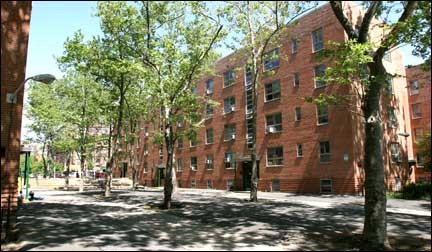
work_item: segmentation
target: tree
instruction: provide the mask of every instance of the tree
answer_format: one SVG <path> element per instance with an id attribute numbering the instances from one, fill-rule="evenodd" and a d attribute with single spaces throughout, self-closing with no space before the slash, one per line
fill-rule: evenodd
<path id="1" fill-rule="evenodd" d="M 387 73 L 383 63 L 383 57 L 389 50 L 395 48 L 402 43 L 412 42 L 421 40 L 424 44 L 418 48 L 430 47 L 430 40 L 423 40 L 421 36 L 412 36 L 416 32 L 422 32 L 426 29 L 425 33 L 430 33 L 430 2 L 429 6 L 429 14 L 425 9 L 424 3 L 419 4 L 415 1 L 406 1 L 401 4 L 387 3 L 381 1 L 371 2 L 365 2 L 367 9 L 362 15 L 357 24 L 353 24 L 345 13 L 341 1 L 330 1 L 331 8 L 348 36 L 348 41 L 344 44 L 334 46 L 338 51 L 332 54 L 335 66 L 327 70 L 324 79 L 338 83 L 353 85 L 354 88 L 360 87 L 359 97 L 361 101 L 362 113 L 365 119 L 364 169 L 365 173 L 365 216 L 363 234 L 365 248 L 369 250 L 382 250 L 389 247 L 387 236 L 386 207 L 386 199 L 382 142 L 383 138 L 383 128 L 381 118 L 380 105 Z M 374 22 L 375 18 L 385 16 L 391 11 L 395 11 L 397 7 L 396 12 L 401 14 L 395 23 L 385 18 L 385 22 Z M 384 29 L 384 35 L 377 41 L 368 36 L 376 28 L 375 23 L 380 23 L 379 29 Z M 328 96 L 322 95 L 313 102 L 335 102 L 337 97 L 333 95 Z M 422 21 L 426 18 L 426 22 L 416 23 L 419 19 L 414 18 L 426 13 Z M 422 56 L 430 58 L 430 49 L 428 56 L 427 49 Z"/>
<path id="2" fill-rule="evenodd" d="M 101 19 L 101 28 L 104 34 L 102 38 L 95 37 L 90 41 L 84 44 L 82 32 L 78 32 L 70 39 L 68 38 L 65 44 L 65 54 L 57 60 L 64 69 L 72 68 L 81 73 L 89 75 L 103 85 L 104 89 L 109 93 L 108 97 L 104 97 L 105 103 L 101 107 L 109 124 L 114 126 L 110 132 L 110 157 L 107 163 L 106 172 L 107 176 L 105 190 L 105 196 L 111 196 L 111 191 L 112 169 L 118 156 L 125 155 L 119 150 L 124 137 L 124 121 L 125 99 L 132 86 L 139 84 L 143 69 L 140 64 L 135 62 L 133 52 L 130 47 L 130 43 L 134 39 L 131 37 L 139 35 L 128 32 L 133 29 L 134 20 L 138 19 L 138 14 L 136 10 L 125 2 L 99 2 L 97 14 Z"/>
<path id="3" fill-rule="evenodd" d="M 103 98 L 107 96 L 101 85 L 90 78 L 75 72 L 71 71 L 63 79 L 58 82 L 58 97 L 62 105 L 62 116 L 69 125 L 64 127 L 65 134 L 59 139 L 58 146 L 70 159 L 71 151 L 76 151 L 80 160 L 81 176 L 80 191 L 83 191 L 84 183 L 83 179 L 87 168 L 86 164 L 92 159 L 91 155 L 95 147 L 96 141 L 96 137 L 89 133 L 90 128 L 99 124 L 99 117 L 102 111 L 101 106 Z"/>
<path id="4" fill-rule="evenodd" d="M 64 126 L 64 122 L 61 113 L 61 104 L 57 98 L 55 91 L 57 87 L 57 80 L 50 85 L 31 85 L 28 104 L 29 104 L 28 116 L 31 121 L 30 128 L 36 135 L 36 142 L 42 143 L 43 146 L 42 151 L 42 156 L 44 168 L 44 179 L 49 174 L 51 161 L 54 153 L 52 149 L 54 140 Z"/>
<path id="5" fill-rule="evenodd" d="M 248 145 L 250 145 L 250 150 L 252 165 L 252 172 L 250 200 L 256 202 L 257 200 L 258 181 L 257 160 L 256 126 L 258 89 L 262 86 L 261 79 L 263 75 L 266 76 L 274 74 L 273 68 L 278 66 L 280 57 L 278 49 L 282 36 L 287 39 L 287 30 L 295 24 L 295 19 L 302 14 L 314 7 L 301 2 L 277 1 L 259 1 L 255 2 L 247 1 L 239 1 L 235 2 L 230 2 L 221 10 L 230 24 L 230 29 L 234 30 L 236 35 L 233 39 L 237 44 L 233 49 L 240 49 L 240 57 L 246 59 L 246 65 L 245 69 L 248 88 L 248 96 L 251 100 L 250 116 L 246 122 L 252 126 L 248 133 Z M 269 65 L 268 70 L 260 68 L 264 65 Z M 272 62 L 277 62 L 277 66 L 272 65 Z"/>
<path id="6" fill-rule="evenodd" d="M 138 34 L 146 34 L 145 40 L 135 40 L 136 51 L 147 70 L 145 77 L 145 90 L 144 94 L 147 99 L 147 112 L 158 112 L 146 118 L 154 122 L 159 121 L 161 130 L 153 140 L 166 146 L 167 156 L 165 169 L 164 200 L 164 208 L 171 209 L 171 197 L 175 180 L 174 164 L 175 160 L 175 144 L 179 137 L 184 136 L 194 139 L 196 130 L 201 126 L 203 121 L 201 113 L 203 101 L 193 90 L 203 74 L 207 73 L 210 65 L 217 57 L 213 49 L 223 36 L 222 26 L 213 18 L 206 14 L 205 3 L 197 2 L 182 3 L 178 2 L 143 2 L 140 9 L 140 23 L 137 27 L 144 27 L 144 30 L 139 30 Z M 177 126 L 179 122 L 187 124 L 187 128 Z"/>

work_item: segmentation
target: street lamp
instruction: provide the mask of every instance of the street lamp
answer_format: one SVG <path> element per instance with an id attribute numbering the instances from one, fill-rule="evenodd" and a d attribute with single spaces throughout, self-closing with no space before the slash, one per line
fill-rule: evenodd
<path id="1" fill-rule="evenodd" d="M 16 103 L 16 97 L 19 90 L 23 88 L 25 84 L 28 80 L 32 80 L 40 82 L 47 84 L 51 84 L 56 79 L 53 75 L 49 74 L 39 74 L 41 75 L 36 75 L 25 79 L 16 90 L 12 93 L 7 93 L 6 100 L 7 103 Z"/>

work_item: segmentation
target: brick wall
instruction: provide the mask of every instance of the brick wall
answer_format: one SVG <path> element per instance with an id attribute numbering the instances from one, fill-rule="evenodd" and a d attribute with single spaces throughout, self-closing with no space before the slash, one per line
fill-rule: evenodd
<path id="1" fill-rule="evenodd" d="M 31 1 L 1 1 L 1 19 L 2 23 L 1 34 L 1 204 L 2 212 L 8 208 L 7 203 L 8 198 L 11 197 L 11 210 L 15 213 L 17 206 L 17 184 L 20 148 L 20 140 L 23 100 L 23 90 L 18 93 L 17 104 L 6 104 L 6 93 L 14 92 L 19 85 L 24 81 L 26 64 L 30 17 L 31 13 Z"/>
<path id="2" fill-rule="evenodd" d="M 412 81 L 418 81 L 419 87 L 418 92 L 416 92 L 410 88 L 408 88 L 409 96 L 408 95 L 410 107 L 411 133 L 413 141 L 413 145 L 414 159 L 418 159 L 417 158 L 418 149 L 415 143 L 418 140 L 415 135 L 420 133 L 431 133 L 431 75 L 430 71 L 426 71 L 422 70 L 421 65 L 410 67 L 406 68 L 407 82 L 406 82 L 408 87 Z M 425 172 L 422 166 L 417 165 L 414 170 L 413 178 L 415 182 L 422 180 L 431 180 L 431 172 Z M 413 104 L 420 104 L 421 111 L 421 115 L 422 116 L 418 117 L 413 114 L 412 107 Z"/>

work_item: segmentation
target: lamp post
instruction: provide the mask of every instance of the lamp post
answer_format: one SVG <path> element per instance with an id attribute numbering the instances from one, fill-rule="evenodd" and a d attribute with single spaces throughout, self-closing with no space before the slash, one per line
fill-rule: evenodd
<path id="1" fill-rule="evenodd" d="M 7 103 L 16 103 L 16 97 L 19 90 L 23 88 L 25 84 L 28 80 L 32 80 L 40 82 L 47 84 L 51 84 L 56 79 L 53 75 L 49 74 L 39 74 L 41 75 L 36 75 L 25 79 L 16 90 L 12 93 L 7 93 L 6 100 Z"/>

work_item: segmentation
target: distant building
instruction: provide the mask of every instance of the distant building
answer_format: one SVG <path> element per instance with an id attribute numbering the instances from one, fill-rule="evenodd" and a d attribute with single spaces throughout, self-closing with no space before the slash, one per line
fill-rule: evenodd
<path id="1" fill-rule="evenodd" d="M 414 170 L 413 178 L 414 182 L 425 181 L 431 181 L 431 171 L 425 172 L 423 168 L 424 157 L 419 152 L 415 142 L 419 141 L 424 133 L 431 133 L 431 74 L 430 70 L 426 71 L 422 70 L 422 65 L 419 65 L 411 67 L 407 67 L 406 70 L 409 97 L 411 128 L 411 133 L 414 142 L 413 147 L 414 155 L 416 162 L 416 166 Z"/>
<path id="2" fill-rule="evenodd" d="M 257 142 L 259 181 L 259 190 L 305 193 L 361 194 L 364 190 L 364 121 L 358 97 L 353 87 L 325 83 L 316 79 L 326 68 L 325 64 L 313 60 L 314 53 L 326 47 L 326 41 L 345 41 L 348 36 L 327 4 L 299 18 L 297 26 L 290 28 L 280 47 L 268 49 L 269 60 L 263 63 L 262 70 L 275 73 L 264 75 L 258 94 Z M 249 190 L 251 181 L 250 130 L 251 95 L 249 77 L 244 61 L 239 60 L 239 55 L 232 54 L 215 62 L 216 76 L 205 76 L 197 86 L 197 95 L 208 96 L 222 105 L 218 107 L 205 109 L 202 114 L 206 118 L 205 125 L 197 132 L 198 142 L 192 142 L 188 139 L 182 139 L 176 146 L 175 158 L 176 178 L 180 187 L 226 189 Z M 406 82 L 402 56 L 396 49 L 387 54 L 383 62 L 388 72 L 397 77 L 387 79 L 381 110 L 384 123 L 384 161 L 387 190 L 398 190 L 410 180 L 408 159 L 413 159 L 411 136 L 403 137 L 400 133 L 411 132 Z M 154 132 L 160 130 L 160 125 L 144 122 L 134 152 L 139 183 L 149 186 L 161 186 L 164 182 L 166 151 L 164 146 L 154 145 L 150 140 Z M 334 106 L 320 107 L 302 100 L 306 96 L 316 97 L 321 93 L 350 94 L 352 98 L 350 106 Z M 349 2 L 344 2 L 344 9 L 350 12 L 349 18 L 353 24 L 357 24 L 359 15 L 363 10 Z M 114 169 L 114 176 L 130 176 L 131 170 L 123 167 Z M 186 127 L 189 125 L 177 125 L 177 127 Z M 376 34 L 383 34 L 376 30 Z"/>

